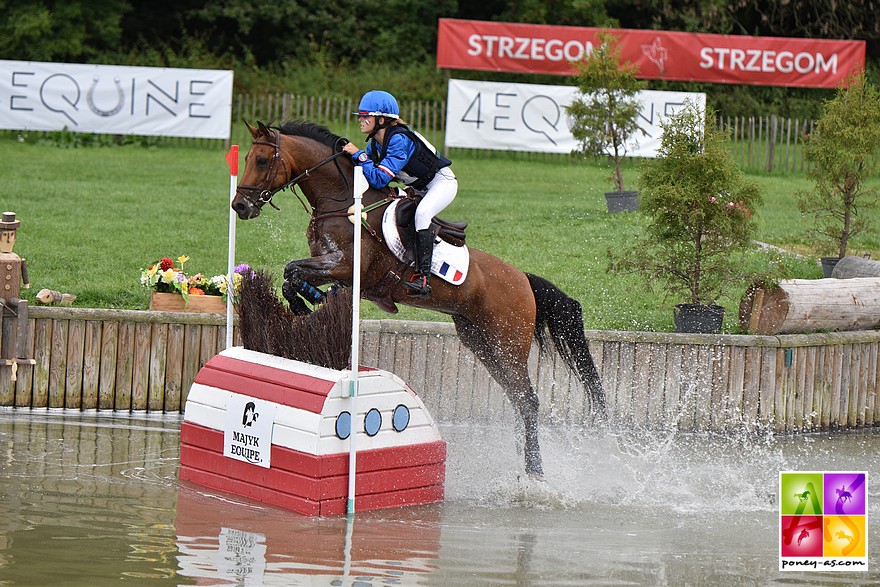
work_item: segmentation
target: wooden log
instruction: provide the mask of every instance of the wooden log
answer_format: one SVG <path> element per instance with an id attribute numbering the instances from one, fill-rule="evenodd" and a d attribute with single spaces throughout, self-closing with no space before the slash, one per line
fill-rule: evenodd
<path id="1" fill-rule="evenodd" d="M 168 341 L 166 357 L 166 365 L 164 391 L 164 400 L 163 411 L 171 413 L 181 411 L 182 381 L 184 346 L 184 325 L 176 324 L 170 324 L 168 330 Z"/>
<path id="2" fill-rule="evenodd" d="M 682 396 L 682 382 L 685 376 L 682 366 L 682 361 L 683 345 L 674 344 L 670 344 L 667 349 L 665 371 L 665 384 L 664 407 L 665 422 L 676 422 L 683 401 Z"/>
<path id="3" fill-rule="evenodd" d="M 116 380 L 117 355 L 119 328 L 119 322 L 107 322 L 103 324 L 99 356 L 98 409 L 114 409 L 114 388 Z"/>
<path id="4" fill-rule="evenodd" d="M 69 321 L 65 320 L 53 320 L 51 340 L 51 349 L 48 385 L 49 408 L 64 408 L 67 362 L 67 337 Z"/>
<path id="5" fill-rule="evenodd" d="M 148 368 L 147 407 L 148 411 L 164 411 L 165 377 L 167 365 L 168 337 L 169 324 L 157 324 L 152 326 L 150 355 Z"/>
<path id="6" fill-rule="evenodd" d="M 731 348 L 726 346 L 713 346 L 713 355 L 710 406 L 710 414 L 711 418 L 710 429 L 715 432 L 725 432 L 730 416 L 730 409 L 727 392 L 730 373 L 728 367 Z"/>
<path id="7" fill-rule="evenodd" d="M 800 279 L 782 281 L 775 287 L 753 285 L 747 290 L 740 303 L 739 314 L 741 328 L 751 334 L 768 335 L 825 331 L 844 331 L 876 329 L 880 324 L 880 277 L 870 278 L 804 280 Z"/>
<path id="8" fill-rule="evenodd" d="M 85 328 L 85 322 L 80 320 L 72 320 L 69 324 L 68 334 L 66 380 L 66 386 L 64 407 L 78 409 L 82 408 L 82 390 Z"/>
<path id="9" fill-rule="evenodd" d="M 651 364 L 655 370 L 651 382 L 651 391 L 648 397 L 647 413 L 648 425 L 653 428 L 660 428 L 666 423 L 663 417 L 665 388 L 666 379 L 665 374 L 665 370 L 667 358 L 668 345 L 661 344 L 655 346 L 651 353 L 652 356 L 647 360 L 642 362 Z"/>
<path id="10" fill-rule="evenodd" d="M 32 356 L 37 360 L 33 370 L 33 390 L 31 407 L 48 407 L 48 395 L 50 362 L 52 338 L 51 332 L 53 320 L 49 319 L 34 319 L 34 352 Z"/>
<path id="11" fill-rule="evenodd" d="M 130 410 L 147 410 L 151 339 L 151 324 L 136 324 L 134 338 L 134 359 L 132 365 L 132 385 Z"/>
<path id="12" fill-rule="evenodd" d="M 101 362 L 100 354 L 103 323 L 95 321 L 86 321 L 85 326 L 85 333 L 83 355 L 82 390 L 82 409 L 97 409 L 99 405 L 99 373 Z"/>
<path id="13" fill-rule="evenodd" d="M 840 260 L 834 268 L 831 277 L 837 279 L 846 279 L 870 277 L 880 277 L 880 261 L 873 260 L 854 256 L 846 256 Z"/>
<path id="14" fill-rule="evenodd" d="M 15 384 L 15 406 L 20 407 L 30 407 L 32 404 L 34 365 L 30 365 L 20 364 L 17 374 L 17 380 Z M 34 357 L 35 331 L 34 324 L 35 320 L 31 318 L 28 320 L 27 351 L 26 357 Z"/>
<path id="15" fill-rule="evenodd" d="M 131 409 L 132 401 L 133 378 L 134 368 L 135 336 L 136 325 L 132 323 L 121 322 L 118 329 L 117 366 L 115 370 L 114 403 L 114 409 L 121 411 Z"/>
<path id="16" fill-rule="evenodd" d="M 631 425 L 634 423 L 633 387 L 634 383 L 635 343 L 625 342 L 620 344 L 619 356 L 618 385 L 619 416 L 621 421 Z"/>
<path id="17" fill-rule="evenodd" d="M 201 327 L 197 325 L 185 325 L 184 330 L 183 359 L 182 364 L 181 385 L 180 412 L 184 410 L 189 390 L 201 366 L 199 362 L 201 335 Z"/>

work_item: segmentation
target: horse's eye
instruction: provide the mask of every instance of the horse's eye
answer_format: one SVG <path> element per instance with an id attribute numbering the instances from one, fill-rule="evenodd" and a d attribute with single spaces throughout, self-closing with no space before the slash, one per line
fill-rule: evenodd
<path id="1" fill-rule="evenodd" d="M 268 163 L 268 158 L 263 157 L 259 157 L 256 159 L 256 163 L 258 167 L 265 167 Z"/>

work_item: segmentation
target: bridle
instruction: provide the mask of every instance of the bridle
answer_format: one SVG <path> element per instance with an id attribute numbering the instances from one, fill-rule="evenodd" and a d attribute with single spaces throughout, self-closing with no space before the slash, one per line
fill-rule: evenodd
<path id="1" fill-rule="evenodd" d="M 345 154 L 340 148 L 346 141 L 341 138 L 337 141 L 336 152 L 293 178 L 290 178 L 291 173 L 285 160 L 281 153 L 281 133 L 274 129 L 270 129 L 270 140 L 254 140 L 252 145 L 260 145 L 269 146 L 275 150 L 261 186 L 238 185 L 236 192 L 246 199 L 251 205 L 259 209 L 267 203 L 278 211 L 279 209 L 272 201 L 274 195 L 288 188 L 295 194 L 309 214 L 313 214 L 293 188 L 301 181 L 309 178 L 310 174 L 327 163 L 334 162 L 339 173 L 346 185 L 348 193 L 352 190 L 347 178 L 338 162 L 338 158 Z M 275 184 L 280 170 L 283 170 L 285 180 L 278 187 L 272 188 L 267 187 Z"/>

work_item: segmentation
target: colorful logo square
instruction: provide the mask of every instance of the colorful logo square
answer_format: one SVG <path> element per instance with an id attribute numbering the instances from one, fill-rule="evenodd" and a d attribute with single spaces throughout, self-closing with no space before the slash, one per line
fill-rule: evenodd
<path id="1" fill-rule="evenodd" d="M 824 510 L 826 514 L 845 515 L 866 515 L 866 498 L 865 473 L 826 473 L 824 480 L 825 485 L 824 494 Z"/>
<path id="2" fill-rule="evenodd" d="M 806 515 L 823 515 L 823 494 L 824 488 L 823 473 L 806 472 L 808 473 L 782 473 L 780 485 L 780 508 L 781 514 Z"/>
<path id="3" fill-rule="evenodd" d="M 866 532 L 864 516 L 825 516 L 824 525 L 824 539 L 825 543 L 824 556 L 835 557 L 864 557 L 866 553 Z"/>
<path id="4" fill-rule="evenodd" d="M 782 536 L 781 553 L 783 557 L 823 557 L 823 521 L 822 516 L 782 516 Z"/>

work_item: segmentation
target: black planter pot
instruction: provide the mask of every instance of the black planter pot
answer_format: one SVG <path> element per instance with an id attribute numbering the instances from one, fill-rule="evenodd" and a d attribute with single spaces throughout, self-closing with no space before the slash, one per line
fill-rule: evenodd
<path id="1" fill-rule="evenodd" d="M 639 198 L 639 193 L 635 191 L 623 191 L 619 192 L 605 192 L 605 196 L 607 205 L 607 209 L 609 213 L 630 212 L 639 210 L 640 205 Z"/>
<path id="2" fill-rule="evenodd" d="M 673 311 L 676 331 L 682 333 L 700 333 L 715 334 L 721 331 L 725 309 L 717 305 L 683 304 L 677 304 Z"/>
<path id="3" fill-rule="evenodd" d="M 831 278 L 834 267 L 836 266 L 840 259 L 839 257 L 821 257 L 821 264 L 824 278 Z"/>

